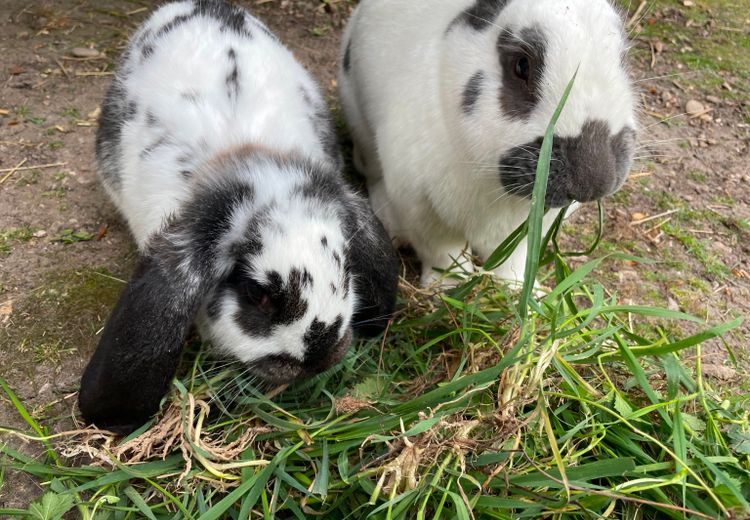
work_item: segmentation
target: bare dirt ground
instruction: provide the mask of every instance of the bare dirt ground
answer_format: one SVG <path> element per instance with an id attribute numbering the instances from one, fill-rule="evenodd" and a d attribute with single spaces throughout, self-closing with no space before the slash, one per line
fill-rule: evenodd
<path id="1" fill-rule="evenodd" d="M 97 108 L 109 82 L 111 71 L 128 35 L 156 3 L 130 0 L 69 0 L 43 1 L 3 0 L 0 9 L 0 374 L 36 419 L 54 430 L 71 427 L 75 414 L 75 393 L 80 375 L 100 330 L 134 263 L 135 249 L 127 229 L 97 182 L 92 162 Z M 720 2 L 650 2 L 639 12 L 632 5 L 634 49 L 631 55 L 644 109 L 641 156 L 627 187 L 606 202 L 605 238 L 600 251 L 622 251 L 659 261 L 652 266 L 614 262 L 597 274 L 621 300 L 685 310 L 717 323 L 738 315 L 750 318 L 750 123 L 749 71 L 750 1 L 742 0 L 731 5 L 740 15 L 723 18 Z M 352 3 L 332 0 L 239 1 L 265 20 L 325 87 L 335 105 L 335 74 L 340 34 Z M 0 507 L 24 507 L 42 492 L 35 483 L 20 477 L 0 486 Z M 570 218 L 568 246 L 582 246 L 594 236 L 595 208 L 586 208 Z M 738 371 L 719 355 L 706 369 L 743 391 Z M 4 393 L 0 393 L 0 426 L 26 427 Z M 750 321 L 727 337 L 744 367 Z"/>

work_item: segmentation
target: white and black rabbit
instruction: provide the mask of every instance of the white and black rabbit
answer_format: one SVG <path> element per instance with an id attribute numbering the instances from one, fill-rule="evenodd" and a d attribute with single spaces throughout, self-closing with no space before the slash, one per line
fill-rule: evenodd
<path id="1" fill-rule="evenodd" d="M 635 96 L 624 58 L 627 48 L 621 17 L 606 0 L 362 0 L 353 14 L 343 40 L 339 84 L 342 102 L 355 145 L 355 165 L 367 178 L 373 208 L 393 237 L 412 244 L 422 263 L 422 284 L 428 284 L 438 276 L 432 268 L 447 268 L 468 244 L 474 253 L 484 258 L 527 218 L 541 139 L 568 82 L 578 70 L 576 82 L 556 128 L 546 205 L 556 209 L 577 201 L 593 201 L 614 192 L 623 184 L 633 160 L 636 125 Z M 526 255 L 524 243 L 496 272 L 503 279 L 522 281 Z M 558 212 L 550 212 L 545 220 L 548 227 Z"/>
<path id="2" fill-rule="evenodd" d="M 382 331 L 394 307 L 399 265 L 389 238 L 365 199 L 354 193 L 340 176 L 340 158 L 326 105 L 313 79 L 269 30 L 245 10 L 218 0 L 193 0 L 166 4 L 155 11 L 133 36 L 102 106 L 96 152 L 101 180 L 135 236 L 142 258 L 105 327 L 100 342 L 82 378 L 79 405 L 85 418 L 101 427 L 127 433 L 155 412 L 174 375 L 183 343 L 192 323 L 197 321 L 202 336 L 220 350 L 248 364 L 253 374 L 274 384 L 314 375 L 338 362 L 349 348 L 353 329 L 372 335 Z"/>

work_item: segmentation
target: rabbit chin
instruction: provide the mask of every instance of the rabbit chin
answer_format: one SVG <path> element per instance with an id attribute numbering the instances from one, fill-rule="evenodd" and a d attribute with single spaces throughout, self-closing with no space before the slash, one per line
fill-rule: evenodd
<path id="1" fill-rule="evenodd" d="M 251 374 L 270 384 L 287 384 L 295 380 L 313 377 L 335 366 L 344 358 L 352 342 L 353 333 L 350 327 L 336 344 L 315 356 L 306 355 L 303 361 L 285 354 L 277 355 L 268 355 L 248 364 Z"/>

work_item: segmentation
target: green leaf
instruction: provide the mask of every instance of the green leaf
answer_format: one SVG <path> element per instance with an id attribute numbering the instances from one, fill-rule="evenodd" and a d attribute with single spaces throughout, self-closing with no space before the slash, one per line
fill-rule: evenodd
<path id="1" fill-rule="evenodd" d="M 48 492 L 42 497 L 41 501 L 34 502 L 29 506 L 28 511 L 30 518 L 36 520 L 60 520 L 64 514 L 74 507 L 74 495 L 66 494 L 61 495 L 53 492 Z"/>
<path id="2" fill-rule="evenodd" d="M 127 486 L 124 491 L 125 494 L 138 509 L 142 514 L 150 520 L 157 520 L 156 516 L 153 513 L 146 503 L 142 496 L 131 486 Z"/>
<path id="3" fill-rule="evenodd" d="M 737 453 L 750 455 L 750 433 L 741 431 L 740 428 L 736 426 L 729 430 L 728 435 L 730 439 L 730 447 Z"/>
<path id="4" fill-rule="evenodd" d="M 322 458 L 320 462 L 317 466 L 318 471 L 312 487 L 312 492 L 325 498 L 328 492 L 329 482 L 329 453 L 327 440 L 323 439 L 322 442 L 323 447 Z"/>
<path id="5" fill-rule="evenodd" d="M 629 417 L 633 414 L 633 410 L 627 401 L 623 398 L 619 392 L 615 392 L 614 407 L 617 412 L 624 417 Z"/>

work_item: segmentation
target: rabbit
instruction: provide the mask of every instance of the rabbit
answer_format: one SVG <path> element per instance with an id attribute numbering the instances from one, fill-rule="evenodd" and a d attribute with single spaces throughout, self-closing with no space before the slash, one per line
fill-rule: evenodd
<path id="1" fill-rule="evenodd" d="M 370 208 L 367 199 L 346 185 L 340 172 L 342 161 L 325 102 L 312 77 L 268 29 L 245 10 L 219 0 L 190 0 L 170 3 L 158 8 L 133 35 L 102 106 L 96 143 L 96 155 L 101 183 L 125 218 L 142 256 L 105 326 L 98 345 L 82 377 L 78 405 L 86 421 L 122 434 L 133 430 L 155 413 L 174 376 L 184 341 L 193 322 L 218 351 L 246 364 L 251 374 L 275 385 L 314 375 L 335 365 L 347 352 L 354 330 L 372 336 L 383 331 L 394 308 L 400 265 L 389 236 Z"/>
<path id="2" fill-rule="evenodd" d="M 411 244 L 422 263 L 421 283 L 428 286 L 441 276 L 432 268 L 446 269 L 456 260 L 466 265 L 465 248 L 484 259 L 528 217 L 538 155 L 546 128 L 571 78 L 577 73 L 572 91 L 557 126 L 545 205 L 550 209 L 545 218 L 545 233 L 560 210 L 569 204 L 596 200 L 613 193 L 623 185 L 633 161 L 636 133 L 636 95 L 625 61 L 627 39 L 619 13 L 604 0 L 362 0 L 352 15 L 342 41 L 338 83 L 342 106 L 354 143 L 354 166 L 366 177 L 372 206 L 394 240 Z M 499 278 L 515 282 L 523 281 L 526 258 L 525 241 L 495 273 Z"/>

